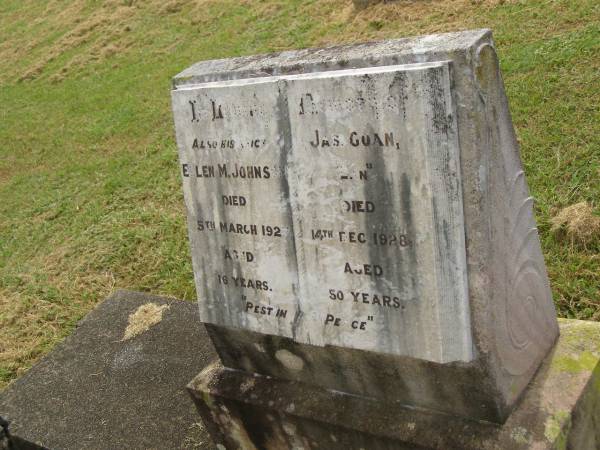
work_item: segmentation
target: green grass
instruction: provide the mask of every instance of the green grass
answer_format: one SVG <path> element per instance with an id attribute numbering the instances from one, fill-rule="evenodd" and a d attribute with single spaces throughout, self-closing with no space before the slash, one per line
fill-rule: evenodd
<path id="1" fill-rule="evenodd" d="M 600 320 L 600 249 L 597 243 L 585 248 L 560 241 L 550 233 L 550 220 L 558 209 L 585 200 L 597 207 L 600 196 L 600 10 L 596 0 L 460 1 L 401 1 L 354 12 L 350 0 L 172 1 L 6 0 L 0 3 L 0 388 L 16 377 L 72 330 L 77 321 L 114 288 L 129 288 L 193 299 L 194 291 L 170 107 L 170 79 L 176 73 L 198 60 L 313 46 L 482 27 L 493 28 L 530 187 L 537 200 L 536 213 L 556 304 L 562 316 Z"/>

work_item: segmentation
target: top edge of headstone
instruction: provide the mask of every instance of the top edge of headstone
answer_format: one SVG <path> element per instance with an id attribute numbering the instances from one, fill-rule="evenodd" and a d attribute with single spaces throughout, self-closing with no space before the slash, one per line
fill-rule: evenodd
<path id="1" fill-rule="evenodd" d="M 381 65 L 389 58 L 411 55 L 415 62 L 427 62 L 427 56 L 435 54 L 446 54 L 470 48 L 479 42 L 486 39 L 491 40 L 492 31 L 487 28 L 466 31 L 427 35 L 374 42 L 287 51 L 275 53 L 222 59 L 201 61 L 184 70 L 173 78 L 173 88 L 207 82 L 292 74 L 320 71 L 357 68 L 373 65 Z"/>

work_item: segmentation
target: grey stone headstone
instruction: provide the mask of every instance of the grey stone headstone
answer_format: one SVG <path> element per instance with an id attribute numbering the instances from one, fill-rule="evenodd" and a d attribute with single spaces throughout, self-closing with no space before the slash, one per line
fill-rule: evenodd
<path id="1" fill-rule="evenodd" d="M 450 88 L 449 63 L 443 62 L 359 69 L 201 85 L 195 88 L 174 91 L 174 106 L 180 114 L 179 140 L 192 144 L 182 147 L 187 181 L 184 186 L 195 228 L 190 234 L 194 248 L 209 250 L 194 252 L 198 274 L 201 318 L 206 322 L 284 336 L 312 345 L 334 345 L 415 357 L 438 362 L 472 359 L 457 130 Z M 200 150 L 192 145 L 199 136 L 211 136 L 219 148 Z M 225 118 L 212 120 L 213 102 Z M 254 288 L 242 288 L 242 279 L 254 281 Z M 262 314 L 255 309 L 273 308 L 272 314 Z M 238 197 L 244 205 L 229 205 Z M 261 178 L 247 178 L 254 171 Z M 227 258 L 225 251 L 239 256 Z M 257 139 L 260 147 L 252 148 Z"/>
<path id="2" fill-rule="evenodd" d="M 503 420 L 557 337 L 558 327 L 529 197 L 490 31 L 480 30 L 367 44 L 202 62 L 175 76 L 172 98 L 201 321 L 205 322 L 226 367 L 312 383 L 355 394 L 396 399 L 402 402 L 490 420 Z"/>

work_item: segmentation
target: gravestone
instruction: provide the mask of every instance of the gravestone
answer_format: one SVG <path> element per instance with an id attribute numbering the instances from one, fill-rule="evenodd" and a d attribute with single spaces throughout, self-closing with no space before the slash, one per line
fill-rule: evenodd
<path id="1" fill-rule="evenodd" d="M 223 363 L 222 369 L 322 388 L 327 390 L 472 419 L 501 423 L 505 421 L 558 336 L 558 327 L 528 191 L 492 39 L 488 29 L 365 44 L 202 62 L 175 76 L 172 98 L 200 315 Z"/>
<path id="2" fill-rule="evenodd" d="M 457 132 L 451 97 L 448 62 L 349 70 L 226 83 L 208 83 L 197 88 L 176 90 L 174 96 L 182 122 L 193 125 L 180 128 L 179 140 L 191 144 L 182 148 L 183 172 L 192 228 L 189 235 L 193 243 L 202 321 L 292 338 L 297 342 L 321 346 L 332 345 L 413 357 L 436 362 L 470 361 L 472 357 Z M 372 124 L 365 121 L 365 116 L 376 116 Z"/>

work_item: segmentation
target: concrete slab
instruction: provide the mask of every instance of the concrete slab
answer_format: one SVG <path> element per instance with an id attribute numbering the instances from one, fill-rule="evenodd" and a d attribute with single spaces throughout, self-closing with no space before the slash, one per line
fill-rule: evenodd
<path id="1" fill-rule="evenodd" d="M 186 384 L 216 356 L 204 329 L 197 318 L 197 304 L 136 292 L 118 291 L 88 314 L 80 323 L 74 333 L 24 375 L 0 394 L 0 415 L 8 421 L 14 448 L 48 448 L 52 450 L 110 449 L 208 449 L 212 446 L 191 400 L 185 389 Z M 123 341 L 129 317 L 141 307 L 150 303 L 157 306 L 144 308 L 138 316 L 137 335 Z"/>

